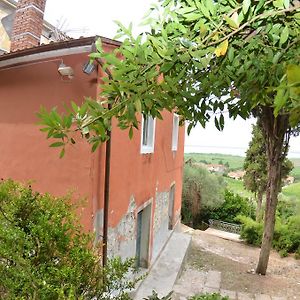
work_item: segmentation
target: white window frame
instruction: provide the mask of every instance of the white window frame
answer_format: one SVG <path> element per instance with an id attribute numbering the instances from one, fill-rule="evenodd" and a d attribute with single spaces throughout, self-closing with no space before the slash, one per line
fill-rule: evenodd
<path id="1" fill-rule="evenodd" d="M 174 113 L 173 118 L 172 136 L 172 151 L 177 151 L 178 147 L 179 128 L 179 117 L 178 115 Z"/>
<path id="2" fill-rule="evenodd" d="M 154 152 L 155 138 L 155 131 L 156 119 L 149 115 L 144 116 L 143 114 L 142 116 L 141 136 L 141 153 L 143 154 L 152 153 Z M 147 122 L 145 122 L 145 117 L 147 120 Z M 147 128 L 144 128 L 146 124 Z M 145 138 L 147 139 L 145 142 Z"/>

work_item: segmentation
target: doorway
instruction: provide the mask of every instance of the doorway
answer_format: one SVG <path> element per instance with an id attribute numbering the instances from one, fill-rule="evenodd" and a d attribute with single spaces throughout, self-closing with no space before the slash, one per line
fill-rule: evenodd
<path id="1" fill-rule="evenodd" d="M 149 249 L 150 235 L 151 213 L 152 206 L 150 204 L 137 213 L 137 232 L 136 249 L 136 253 L 137 267 L 148 268 L 149 264 Z"/>
<path id="2" fill-rule="evenodd" d="M 168 228 L 169 230 L 173 230 L 174 211 L 175 191 L 175 184 L 173 184 L 170 189 L 169 198 L 169 204 L 168 213 L 169 219 Z"/>

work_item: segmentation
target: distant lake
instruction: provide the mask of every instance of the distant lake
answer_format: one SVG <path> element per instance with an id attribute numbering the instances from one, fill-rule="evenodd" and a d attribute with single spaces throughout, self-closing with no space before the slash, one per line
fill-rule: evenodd
<path id="1" fill-rule="evenodd" d="M 185 145 L 184 152 L 187 153 L 216 153 L 232 155 L 236 155 L 240 156 L 245 157 L 245 153 L 247 149 L 246 149 L 242 147 L 229 147 L 209 146 L 189 145 Z M 288 157 L 293 158 L 300 158 L 300 152 L 289 152 L 289 153 Z"/>

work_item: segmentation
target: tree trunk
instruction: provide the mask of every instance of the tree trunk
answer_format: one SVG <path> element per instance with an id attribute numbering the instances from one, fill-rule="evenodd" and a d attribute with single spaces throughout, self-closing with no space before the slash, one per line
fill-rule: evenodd
<path id="1" fill-rule="evenodd" d="M 262 218 L 262 203 L 263 195 L 263 191 L 259 191 L 257 195 L 257 201 L 256 216 L 256 220 L 257 222 L 261 222 Z"/>
<path id="2" fill-rule="evenodd" d="M 266 144 L 268 164 L 268 180 L 266 194 L 266 202 L 264 222 L 264 230 L 260 254 L 258 264 L 256 270 L 257 274 L 265 275 L 266 273 L 271 249 L 275 223 L 275 216 L 281 177 L 281 172 L 282 162 L 286 154 L 283 150 L 284 146 L 285 136 L 288 130 L 289 125 L 287 116 L 279 116 L 275 118 L 273 108 L 267 107 L 263 107 L 261 110 L 260 120 L 262 125 Z"/>

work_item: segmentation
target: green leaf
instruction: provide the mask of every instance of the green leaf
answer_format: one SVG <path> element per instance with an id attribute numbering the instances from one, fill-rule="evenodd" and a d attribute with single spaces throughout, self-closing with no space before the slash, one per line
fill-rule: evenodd
<path id="1" fill-rule="evenodd" d="M 285 84 L 283 83 L 278 89 L 277 93 L 274 100 L 274 104 L 275 108 L 274 111 L 274 115 L 277 116 L 282 108 L 284 107 L 287 102 L 288 98 L 288 93 Z"/>
<path id="2" fill-rule="evenodd" d="M 215 11 L 215 4 L 213 0 L 206 0 L 205 2 L 206 6 L 209 11 L 211 15 L 214 15 Z"/>
<path id="3" fill-rule="evenodd" d="M 216 116 L 214 119 L 215 126 L 220 132 L 221 130 L 218 119 L 217 118 Z"/>
<path id="4" fill-rule="evenodd" d="M 94 141 L 92 148 L 92 152 L 95 152 L 98 147 L 100 143 L 100 141 L 96 141 L 95 143 Z"/>
<path id="5" fill-rule="evenodd" d="M 230 47 L 228 51 L 228 58 L 230 62 L 233 62 L 234 58 L 234 48 L 232 47 Z"/>
<path id="6" fill-rule="evenodd" d="M 251 4 L 251 0 L 244 0 L 243 3 L 243 13 L 246 15 Z"/>
<path id="7" fill-rule="evenodd" d="M 142 107 L 140 99 L 136 99 L 135 102 L 135 107 L 137 112 L 141 113 L 142 109 Z"/>
<path id="8" fill-rule="evenodd" d="M 59 158 L 63 158 L 65 154 L 65 148 L 63 148 L 60 152 Z"/>
<path id="9" fill-rule="evenodd" d="M 52 147 L 60 147 L 65 145 L 64 142 L 56 142 L 54 143 L 53 143 L 49 146 Z"/>
<path id="10" fill-rule="evenodd" d="M 167 72 L 174 66 L 174 62 L 166 62 L 161 66 L 160 70 L 162 73 L 166 73 Z"/>
<path id="11" fill-rule="evenodd" d="M 280 45 L 282 45 L 288 40 L 289 34 L 289 28 L 286 26 L 283 30 L 280 36 Z"/>
<path id="12" fill-rule="evenodd" d="M 133 135 L 133 127 L 131 126 L 129 130 L 129 138 L 132 139 Z"/>
<path id="13" fill-rule="evenodd" d="M 300 100 L 300 86 L 299 88 L 300 80 L 300 66 L 296 65 L 289 65 L 287 68 L 287 73 L 286 71 L 288 84 L 290 87 L 290 91 L 291 97 L 297 100 Z"/>
<path id="14" fill-rule="evenodd" d="M 99 53 L 102 53 L 103 52 L 102 47 L 102 43 L 101 38 L 98 38 L 95 43 L 96 48 Z"/>
<path id="15" fill-rule="evenodd" d="M 224 118 L 223 114 L 221 114 L 219 122 L 221 130 L 222 129 L 223 131 L 224 127 Z"/>
<path id="16" fill-rule="evenodd" d="M 226 22 L 227 22 L 229 26 L 234 28 L 237 29 L 239 28 L 239 25 L 232 19 L 227 16 L 224 17 L 224 18 Z"/>
<path id="17" fill-rule="evenodd" d="M 203 4 L 200 4 L 200 9 L 205 17 L 208 18 L 210 17 L 210 13 L 208 8 Z"/>
<path id="18" fill-rule="evenodd" d="M 282 0 L 275 0 L 277 1 L 273 1 L 273 5 L 277 8 L 281 8 L 279 9 L 284 8 L 284 1 Z"/>

